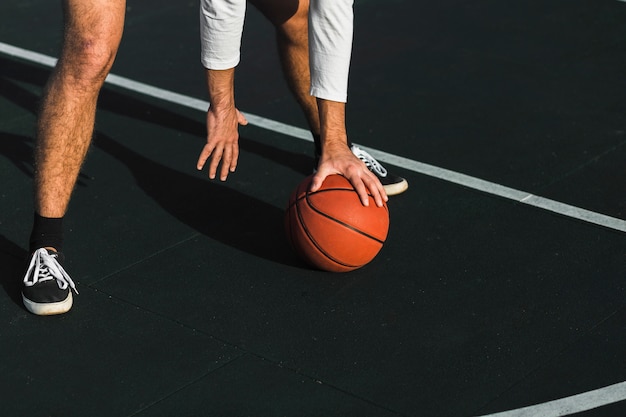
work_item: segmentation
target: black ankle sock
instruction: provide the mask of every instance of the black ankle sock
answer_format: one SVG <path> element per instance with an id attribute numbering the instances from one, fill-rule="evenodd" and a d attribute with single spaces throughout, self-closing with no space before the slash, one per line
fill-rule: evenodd
<path id="1" fill-rule="evenodd" d="M 58 252 L 62 251 L 63 241 L 63 226 L 62 224 L 63 218 L 48 218 L 40 216 L 38 213 L 34 213 L 34 218 L 33 227 L 30 238 L 30 251 L 32 252 L 39 248 L 48 247 L 54 247 Z"/>

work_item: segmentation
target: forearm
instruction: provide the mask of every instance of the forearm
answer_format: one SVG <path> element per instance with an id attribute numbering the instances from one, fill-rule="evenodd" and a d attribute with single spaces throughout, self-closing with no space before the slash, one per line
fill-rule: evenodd
<path id="1" fill-rule="evenodd" d="M 229 69 L 221 70 L 213 70 L 209 69 L 205 70 L 208 94 L 209 98 L 210 106 L 213 111 L 222 111 L 231 110 L 235 107 L 234 88 L 234 77 L 235 71 L 234 67 Z"/>
<path id="2" fill-rule="evenodd" d="M 309 39 L 311 82 L 311 94 L 315 97 L 338 102 L 347 102 L 348 76 L 352 49 L 353 31 L 353 0 L 311 0 L 309 15 Z"/>
<path id="3" fill-rule="evenodd" d="M 347 136 L 345 124 L 345 103 L 341 102 L 327 100 L 318 98 L 317 103 L 320 119 L 320 129 L 321 143 L 323 152 L 331 152 L 335 151 L 339 148 L 345 148 L 347 145 Z"/>

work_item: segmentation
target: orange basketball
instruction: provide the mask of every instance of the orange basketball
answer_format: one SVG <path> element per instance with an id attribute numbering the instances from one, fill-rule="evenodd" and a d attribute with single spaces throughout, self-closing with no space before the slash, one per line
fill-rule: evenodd
<path id="1" fill-rule="evenodd" d="M 378 254 L 388 234 L 389 218 L 387 206 L 377 207 L 372 199 L 368 208 L 362 205 L 355 190 L 347 179 L 340 175 L 331 175 L 326 178 L 321 188 L 315 192 L 309 192 L 312 175 L 301 182 L 291 195 L 285 217 L 285 226 L 288 239 L 298 255 L 311 265 L 322 270 L 333 272 L 345 272 L 357 269 L 367 264 Z"/>

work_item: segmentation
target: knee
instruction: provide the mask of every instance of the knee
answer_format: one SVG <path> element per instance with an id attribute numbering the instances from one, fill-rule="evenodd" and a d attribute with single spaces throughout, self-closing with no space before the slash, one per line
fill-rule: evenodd
<path id="1" fill-rule="evenodd" d="M 301 1 L 296 11 L 287 18 L 274 23 L 278 33 L 286 39 L 295 42 L 306 40 L 308 32 L 308 2 Z"/>
<path id="2" fill-rule="evenodd" d="M 59 63 L 59 67 L 63 75 L 71 79 L 75 86 L 79 86 L 87 89 L 92 88 L 99 89 L 113 64 L 116 55 L 119 42 L 100 39 L 96 36 L 77 36 L 65 42 Z"/>

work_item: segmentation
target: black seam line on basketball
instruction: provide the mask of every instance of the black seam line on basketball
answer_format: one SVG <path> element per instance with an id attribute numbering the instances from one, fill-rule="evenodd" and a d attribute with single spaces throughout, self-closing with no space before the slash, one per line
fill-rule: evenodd
<path id="1" fill-rule="evenodd" d="M 304 222 L 300 212 L 299 201 L 305 200 L 302 198 L 296 200 L 295 204 L 296 208 L 296 212 L 298 216 L 300 225 L 302 225 L 305 232 L 310 240 L 319 251 L 323 255 L 332 261 L 340 265 L 351 268 L 358 267 L 358 265 L 353 265 L 342 262 L 332 256 L 323 249 L 317 242 L 309 231 L 306 225 L 306 222 Z"/>
<path id="2" fill-rule="evenodd" d="M 301 215 L 300 210 L 299 202 L 303 201 L 305 199 L 300 199 L 296 200 L 295 205 L 300 225 L 304 228 L 305 233 L 306 233 L 310 240 L 319 251 L 325 256 L 332 261 L 340 265 L 351 268 L 357 267 L 360 265 L 353 265 L 342 262 L 337 259 L 326 252 L 317 242 L 311 234 L 304 221 Z"/>
<path id="3" fill-rule="evenodd" d="M 354 191 L 354 189 L 352 188 L 326 188 L 328 189 L 324 189 L 313 192 L 313 194 L 317 194 L 332 191 Z M 300 200 L 306 198 L 306 194 L 304 195 L 296 198 L 295 201 L 288 206 L 288 210 L 290 208 Z M 372 195 L 368 193 L 368 196 L 373 198 L 373 196 Z M 306 191 L 307 194 L 310 191 Z"/>
<path id="4" fill-rule="evenodd" d="M 326 192 L 331 191 L 356 191 L 352 188 L 327 188 L 329 189 L 325 189 L 313 192 L 310 194 L 317 194 Z M 298 197 L 294 203 L 298 201 L 307 197 L 306 193 L 304 196 Z M 383 207 L 388 213 L 388 207 L 385 205 Z M 373 194 L 367 193 L 368 196 L 373 198 Z M 288 206 L 290 207 L 289 208 L 293 206 L 293 204 L 292 204 Z"/>
<path id="5" fill-rule="evenodd" d="M 309 206 L 316 212 L 321 215 L 350 229 L 360 234 L 378 242 L 384 245 L 384 240 L 381 240 L 350 225 L 340 220 L 334 218 L 321 211 L 314 206 L 309 199 L 309 195 L 308 191 L 305 197 Z M 353 190 L 344 190 L 349 191 L 353 192 Z"/>
<path id="6" fill-rule="evenodd" d="M 328 189 L 327 189 L 316 191 L 309 194 L 317 194 L 329 191 L 355 191 L 354 189 L 350 188 L 330 188 Z M 297 199 L 296 202 L 303 199 L 307 198 L 307 194 L 305 194 Z M 383 205 L 383 207 L 388 214 L 389 211 L 388 207 L 387 205 Z M 372 236 L 367 236 L 373 239 L 377 240 L 379 240 Z M 373 198 L 373 195 L 368 193 L 367 195 Z"/>

